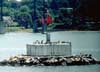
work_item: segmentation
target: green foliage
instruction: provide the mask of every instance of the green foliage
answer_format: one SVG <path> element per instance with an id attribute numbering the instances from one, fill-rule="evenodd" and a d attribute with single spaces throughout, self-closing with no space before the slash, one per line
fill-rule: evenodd
<path id="1" fill-rule="evenodd" d="M 15 18 L 15 9 L 11 8 L 10 7 L 9 14 L 14 21 Z"/>
<path id="2" fill-rule="evenodd" d="M 22 27 L 28 28 L 34 26 L 32 25 L 33 23 L 32 18 L 34 14 L 33 15 L 34 9 L 34 0 L 23 0 L 20 2 L 16 2 L 16 0 L 8 0 L 10 1 L 6 0 L 3 0 L 3 15 L 6 16 L 11 16 L 13 20 L 18 22 L 19 24 L 19 26 L 24 26 Z M 68 28 L 72 29 L 85 30 L 93 30 L 95 27 L 95 29 L 99 27 L 100 28 L 99 24 L 100 26 L 100 24 L 83 23 L 80 21 L 80 17 L 79 19 L 74 19 L 74 23 L 71 23 L 70 19 L 68 17 L 67 5 L 66 5 L 68 0 L 47 0 L 47 5 L 51 15 L 54 19 L 54 23 L 59 23 L 57 24 L 63 23 L 68 30 Z M 43 14 L 43 0 L 36 0 L 37 2 L 36 6 L 37 12 L 39 19 L 40 19 Z"/>
<path id="3" fill-rule="evenodd" d="M 7 7 L 11 7 L 11 3 L 9 1 L 3 0 L 3 6 Z"/>
<path id="4" fill-rule="evenodd" d="M 18 11 L 16 16 L 18 23 L 19 21 L 19 25 L 24 27 L 27 28 L 32 26 L 32 18 L 30 14 L 29 13 L 29 8 L 26 6 L 22 6 L 20 9 L 19 13 Z"/>
<path id="5" fill-rule="evenodd" d="M 26 5 L 22 6 L 20 8 L 21 13 L 22 12 L 30 12 L 30 10 L 28 6 Z"/>
<path id="6" fill-rule="evenodd" d="M 9 16 L 9 9 L 7 7 L 3 7 L 3 15 L 5 16 Z"/>

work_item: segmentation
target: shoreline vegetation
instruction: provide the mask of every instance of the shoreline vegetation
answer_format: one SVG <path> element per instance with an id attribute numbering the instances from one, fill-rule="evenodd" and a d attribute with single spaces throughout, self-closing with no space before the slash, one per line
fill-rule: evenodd
<path id="1" fill-rule="evenodd" d="M 32 32 L 32 31 L 31 27 L 30 29 L 25 29 L 22 27 L 7 27 L 6 30 L 8 32 Z"/>
<path id="2" fill-rule="evenodd" d="M 46 14 L 46 8 L 48 12 L 49 13 L 53 20 L 52 24 L 49 25 L 51 26 L 48 26 L 49 30 L 52 31 L 100 31 L 100 19 L 99 15 L 100 13 L 98 12 L 99 6 L 95 5 L 96 6 L 98 6 L 94 9 L 91 9 L 91 5 L 93 5 L 92 2 L 86 1 L 85 2 L 81 0 L 76 1 L 72 0 L 63 0 L 65 1 L 59 0 L 47 0 L 44 3 L 42 2 L 46 0 L 36 0 L 35 1 L 37 2 L 34 2 L 34 0 L 25 0 L 21 0 L 21 2 L 20 3 L 13 0 L 3 0 L 3 5 L 2 10 L 3 8 L 2 14 L 3 20 L 5 23 L 6 24 L 2 24 L 2 21 L 0 21 L 0 27 L 5 27 L 1 25 L 6 25 L 7 25 L 7 32 L 26 31 L 24 32 L 33 32 L 33 26 L 34 28 L 34 32 L 37 31 L 38 28 L 42 27 L 42 16 L 43 16 L 45 12 Z M 94 0 L 93 3 L 95 3 L 97 4 Z M 36 22 L 36 27 L 35 25 Z M 34 6 L 35 5 L 37 6 Z"/>
<path id="3" fill-rule="evenodd" d="M 26 29 L 22 27 L 7 27 L 6 30 L 8 32 L 27 32 L 32 33 L 33 31 L 33 29 L 32 28 Z M 100 32 L 99 30 L 72 30 L 62 29 L 64 30 L 59 29 L 55 30 L 57 29 L 51 30 L 48 29 L 49 33 L 50 32 L 62 31 L 66 31 L 71 32 L 69 31 L 74 32 Z M 39 32 L 41 32 L 41 27 L 40 30 Z"/>

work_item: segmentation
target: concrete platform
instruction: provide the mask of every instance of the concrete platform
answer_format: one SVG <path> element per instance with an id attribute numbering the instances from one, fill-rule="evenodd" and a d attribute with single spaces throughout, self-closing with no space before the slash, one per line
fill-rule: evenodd
<path id="1" fill-rule="evenodd" d="M 63 43 L 64 42 L 59 43 L 59 41 L 57 42 L 53 42 L 49 44 L 44 44 L 46 43 L 41 44 L 41 42 L 37 42 L 32 44 L 27 44 L 26 49 L 27 47 L 27 55 L 32 56 L 71 56 L 72 54 L 71 42 L 67 42 Z"/>

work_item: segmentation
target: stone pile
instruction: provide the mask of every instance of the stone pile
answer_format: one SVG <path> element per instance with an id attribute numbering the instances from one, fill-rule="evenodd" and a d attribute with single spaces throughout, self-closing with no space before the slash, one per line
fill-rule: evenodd
<path id="1" fill-rule="evenodd" d="M 37 65 L 40 66 L 62 66 L 77 65 L 87 65 L 96 64 L 100 64 L 100 61 L 97 61 L 97 60 L 93 58 L 91 54 L 87 55 L 89 54 L 84 54 L 86 55 L 80 55 L 72 56 L 66 57 L 68 56 L 61 56 L 47 57 L 40 57 L 26 56 L 25 55 L 19 56 L 10 57 L 8 60 L 4 60 L 0 62 L 0 65 L 3 66 L 7 65 L 10 66 L 17 66 L 15 65 L 20 66 L 24 66 L 22 65 L 29 66 Z"/>

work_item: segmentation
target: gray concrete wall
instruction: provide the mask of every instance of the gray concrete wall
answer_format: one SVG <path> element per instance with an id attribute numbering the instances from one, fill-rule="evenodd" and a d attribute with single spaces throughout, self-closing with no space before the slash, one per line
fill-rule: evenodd
<path id="1" fill-rule="evenodd" d="M 45 44 L 47 45 L 43 44 L 38 44 L 40 45 L 27 45 L 27 55 L 38 56 L 70 56 L 72 54 L 71 49 L 71 45 L 59 44 L 61 45 L 55 45 Z"/>

